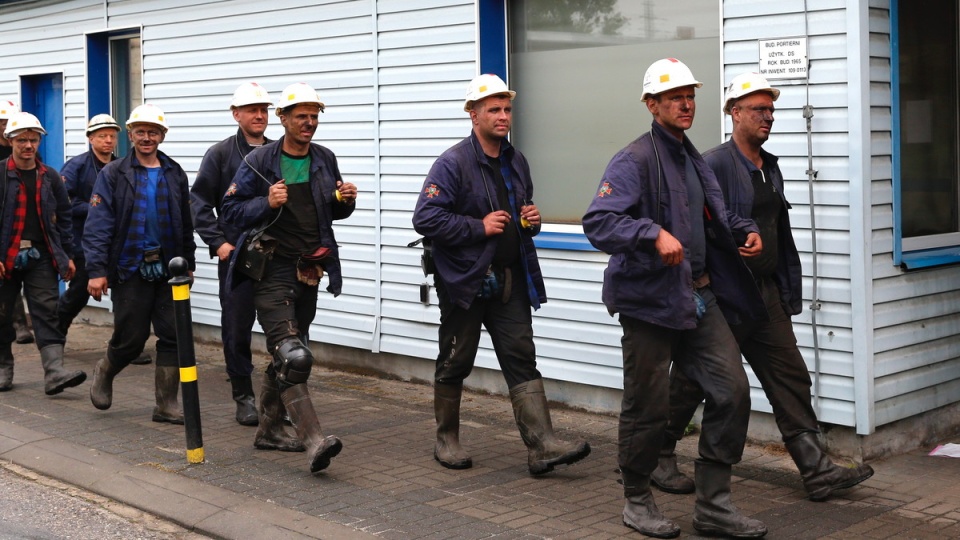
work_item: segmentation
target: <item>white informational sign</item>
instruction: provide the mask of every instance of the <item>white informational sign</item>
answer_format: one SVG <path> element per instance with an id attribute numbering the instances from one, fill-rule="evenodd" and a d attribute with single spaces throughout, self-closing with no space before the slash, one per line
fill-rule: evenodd
<path id="1" fill-rule="evenodd" d="M 807 37 L 797 37 L 795 38 L 785 38 L 759 41 L 759 73 L 769 80 L 780 79 L 803 79 L 807 77 Z"/>

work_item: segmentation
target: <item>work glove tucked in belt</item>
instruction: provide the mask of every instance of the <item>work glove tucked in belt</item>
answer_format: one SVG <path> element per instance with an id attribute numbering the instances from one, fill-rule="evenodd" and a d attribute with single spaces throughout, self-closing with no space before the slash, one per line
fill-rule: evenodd
<path id="1" fill-rule="evenodd" d="M 30 259 L 39 260 L 40 256 L 40 252 L 34 247 L 21 249 L 15 257 L 14 266 L 14 270 L 23 270 L 28 264 Z"/>

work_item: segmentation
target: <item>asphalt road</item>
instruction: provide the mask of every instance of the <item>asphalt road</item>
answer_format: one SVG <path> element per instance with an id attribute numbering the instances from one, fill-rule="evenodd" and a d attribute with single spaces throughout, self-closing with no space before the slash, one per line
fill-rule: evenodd
<path id="1" fill-rule="evenodd" d="M 0 540 L 108 540 L 112 539 L 135 540 L 201 540 L 209 537 L 190 532 L 177 525 L 95 494 L 43 476 L 9 463 L 0 463 Z"/>

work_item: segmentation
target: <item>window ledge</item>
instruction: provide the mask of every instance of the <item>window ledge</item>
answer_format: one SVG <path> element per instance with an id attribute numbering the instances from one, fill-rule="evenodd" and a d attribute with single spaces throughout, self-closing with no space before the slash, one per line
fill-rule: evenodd
<path id="1" fill-rule="evenodd" d="M 960 246 L 949 247 L 910 252 L 906 252 L 901 255 L 901 267 L 906 270 L 914 270 L 933 267 L 960 263 Z"/>
<path id="2" fill-rule="evenodd" d="M 568 232 L 541 231 L 534 239 L 535 246 L 539 249 L 551 249 L 581 251 L 599 251 L 592 246 L 584 234 Z"/>

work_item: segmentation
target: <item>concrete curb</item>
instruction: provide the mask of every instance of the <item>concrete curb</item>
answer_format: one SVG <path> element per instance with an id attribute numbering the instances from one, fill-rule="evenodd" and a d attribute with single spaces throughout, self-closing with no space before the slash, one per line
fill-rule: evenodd
<path id="1" fill-rule="evenodd" d="M 361 531 L 214 486 L 146 465 L 131 466 L 112 456 L 54 437 L 0 420 L 0 458 L 33 471 L 82 488 L 173 522 L 189 530 L 216 538 L 325 539 L 361 540 L 375 537 Z"/>

